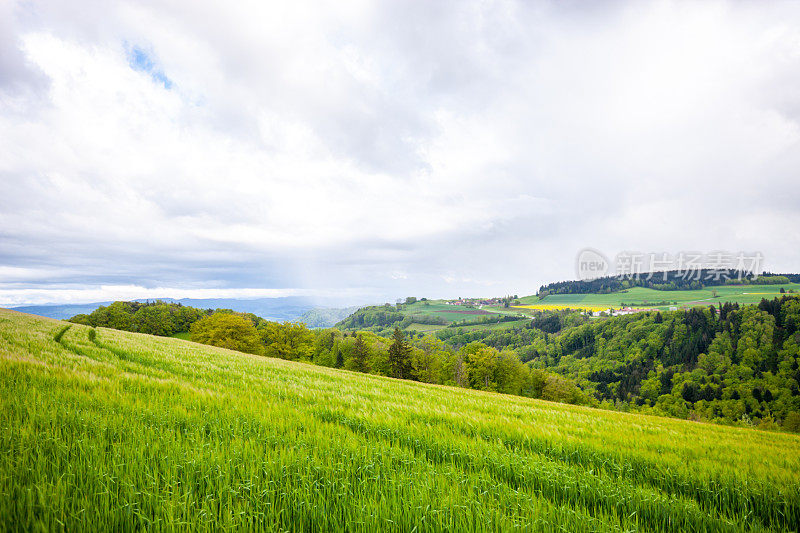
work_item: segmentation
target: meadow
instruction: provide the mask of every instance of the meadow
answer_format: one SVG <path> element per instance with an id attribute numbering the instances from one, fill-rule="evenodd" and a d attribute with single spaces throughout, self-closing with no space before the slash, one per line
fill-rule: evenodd
<path id="1" fill-rule="evenodd" d="M 570 308 L 577 308 L 601 311 L 611 307 L 620 308 L 622 304 L 667 310 L 671 307 L 689 307 L 715 305 L 727 302 L 743 304 L 757 304 L 763 299 L 770 299 L 782 296 L 780 290 L 800 292 L 800 284 L 790 283 L 782 285 L 728 285 L 708 287 L 698 290 L 663 291 L 640 287 L 636 287 L 623 291 L 606 294 L 556 294 L 540 299 L 536 296 L 527 296 L 520 299 L 521 306 L 516 309 L 543 309 L 548 310 Z M 670 303 L 666 305 L 656 305 L 666 301 Z"/>
<path id="2" fill-rule="evenodd" d="M 570 406 L 499 394 L 410 382 L 240 353 L 181 340 L 78 325 L 0 310 L 0 529 L 13 531 L 111 529 L 179 530 L 360 531 L 797 531 L 800 527 L 800 436 Z"/>

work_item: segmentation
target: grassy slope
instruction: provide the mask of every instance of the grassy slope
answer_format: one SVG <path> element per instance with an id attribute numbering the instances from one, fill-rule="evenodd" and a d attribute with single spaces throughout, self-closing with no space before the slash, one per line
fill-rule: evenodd
<path id="1" fill-rule="evenodd" d="M 595 306 L 619 307 L 623 302 L 627 304 L 648 302 L 652 303 L 665 301 L 676 302 L 678 306 L 714 305 L 727 301 L 748 304 L 759 303 L 762 298 L 770 299 L 781 296 L 780 289 L 800 291 L 800 284 L 772 285 L 728 286 L 710 287 L 701 290 L 685 291 L 662 291 L 639 287 L 632 288 L 626 291 L 608 294 L 564 294 L 550 295 L 541 300 L 536 296 L 529 296 L 519 299 L 524 304 L 553 304 Z M 670 306 L 661 306 L 663 310 Z M 717 297 L 712 296 L 716 290 Z"/>
<path id="2" fill-rule="evenodd" d="M 469 309 L 465 307 L 446 305 L 443 300 L 431 300 L 424 302 L 419 302 L 409 305 L 404 305 L 401 312 L 404 316 L 420 315 L 444 318 L 449 323 L 465 320 L 469 321 L 499 314 L 522 315 L 522 311 L 518 309 L 485 306 L 482 310 L 487 314 L 471 314 L 458 311 L 481 311 L 477 309 Z M 498 324 L 490 324 L 475 326 L 466 326 L 465 329 L 507 329 L 521 325 L 518 321 Z M 429 332 L 436 331 L 446 326 L 413 323 L 405 329 L 410 331 Z"/>
<path id="3" fill-rule="evenodd" d="M 57 343 L 53 338 L 65 323 L 0 309 L 0 529 L 82 529 L 240 528 L 276 530 L 494 530 L 523 526 L 533 530 L 736 530 L 749 527 L 798 530 L 800 521 L 800 437 L 560 405 L 516 397 L 407 382 L 252 356 L 181 341 L 98 328 L 94 343 L 87 327 L 73 325 Z"/>

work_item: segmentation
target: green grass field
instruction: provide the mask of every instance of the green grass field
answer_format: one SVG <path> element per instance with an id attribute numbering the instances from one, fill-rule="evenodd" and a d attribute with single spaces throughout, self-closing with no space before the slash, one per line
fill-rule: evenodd
<path id="1" fill-rule="evenodd" d="M 409 382 L 254 356 L 173 339 L 74 325 L 0 309 L 0 530 L 110 530 L 423 531 L 751 531 L 800 529 L 800 438 L 795 436 L 555 404 L 518 397 Z"/>
<path id="2" fill-rule="evenodd" d="M 671 306 L 684 307 L 715 305 L 726 302 L 736 302 L 740 304 L 758 304 L 762 298 L 770 299 L 782 296 L 779 289 L 792 290 L 800 294 L 800 284 L 792 283 L 781 285 L 761 285 L 708 287 L 700 290 L 672 291 L 662 291 L 639 287 L 631 288 L 626 291 L 607 294 L 563 294 L 549 295 L 540 300 L 537 296 L 528 296 L 519 299 L 522 304 L 535 304 L 573 306 L 578 307 L 582 305 L 587 307 L 602 306 L 619 308 L 622 303 L 665 309 Z M 652 304 L 668 300 L 670 305 L 657 306 Z"/>
<path id="3" fill-rule="evenodd" d="M 516 327 L 520 327 L 529 323 L 531 319 L 521 319 L 513 321 L 498 323 L 478 324 L 462 326 L 456 326 L 460 329 L 465 331 L 486 330 L 496 330 L 511 329 Z M 430 333 L 438 331 L 447 327 L 443 325 L 433 325 L 412 323 L 404 329 L 407 331 L 413 331 L 425 333 Z"/>
<path id="4" fill-rule="evenodd" d="M 443 325 L 421 324 L 416 323 L 412 323 L 404 329 L 407 331 L 414 331 L 418 332 L 429 333 L 434 332 L 447 327 L 448 326 Z"/>
<path id="5" fill-rule="evenodd" d="M 472 309 L 465 307 L 448 305 L 442 300 L 429 300 L 427 301 L 419 301 L 413 304 L 403 306 L 401 313 L 405 316 L 421 316 L 442 318 L 449 323 L 465 320 L 470 321 L 494 314 L 507 315 L 520 315 L 524 314 L 520 309 L 486 306 L 482 309 Z M 405 329 L 410 330 L 426 332 L 432 332 L 444 327 L 440 325 L 429 325 L 414 323 Z M 474 315 L 469 312 L 476 312 Z"/>

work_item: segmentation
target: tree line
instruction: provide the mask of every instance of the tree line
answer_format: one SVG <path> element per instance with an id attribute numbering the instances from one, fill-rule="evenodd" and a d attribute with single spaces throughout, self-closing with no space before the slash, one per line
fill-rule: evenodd
<path id="1" fill-rule="evenodd" d="M 778 275 L 767 273 L 755 277 L 752 273 L 733 270 L 728 273 L 728 279 L 720 277 L 718 271 L 707 269 L 699 269 L 690 273 L 678 271 L 658 272 L 650 274 L 644 272 L 637 277 L 608 276 L 590 280 L 580 280 L 556 282 L 541 286 L 537 294 L 541 298 L 551 294 L 606 294 L 620 291 L 635 287 L 643 287 L 658 290 L 698 290 L 709 286 L 732 285 L 767 285 L 793 283 L 800 282 L 800 274 L 782 274 Z"/>

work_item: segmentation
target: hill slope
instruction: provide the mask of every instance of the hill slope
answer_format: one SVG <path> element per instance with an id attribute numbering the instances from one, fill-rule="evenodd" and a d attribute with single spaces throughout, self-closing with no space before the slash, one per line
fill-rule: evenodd
<path id="1" fill-rule="evenodd" d="M 735 530 L 761 527 L 794 530 L 800 529 L 800 437 L 554 404 L 529 399 L 402 381 L 247 355 L 173 339 L 74 325 L 0 310 L 0 523 L 11 529 L 207 529 L 220 527 L 274 530 L 494 530 L 521 527 L 532 530 Z"/>
<path id="2" fill-rule="evenodd" d="M 800 293 L 800 283 L 789 283 L 778 285 L 731 285 L 715 286 L 694 290 L 659 290 L 641 287 L 634 287 L 614 292 L 598 294 L 584 293 L 561 293 L 544 296 L 527 296 L 520 299 L 521 306 L 516 309 L 543 309 L 580 308 L 598 311 L 626 306 L 651 308 L 665 310 L 675 307 L 684 308 L 723 304 L 727 302 L 743 305 L 757 304 L 763 299 L 770 299 L 782 296 L 786 293 Z"/>

